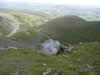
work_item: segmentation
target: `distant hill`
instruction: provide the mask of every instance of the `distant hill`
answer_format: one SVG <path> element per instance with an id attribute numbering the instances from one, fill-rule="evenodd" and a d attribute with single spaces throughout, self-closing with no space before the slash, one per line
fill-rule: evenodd
<path id="1" fill-rule="evenodd" d="M 17 11 L 12 10 L 11 12 L 8 8 L 8 10 L 4 9 L 1 10 L 0 11 L 1 11 L 0 14 L 0 34 L 3 35 L 8 35 L 6 36 L 10 35 L 9 36 L 15 33 L 16 33 L 17 30 L 29 29 L 35 27 L 37 27 L 42 24 L 46 23 L 50 18 L 51 20 L 51 16 L 48 15 L 44 13 L 45 14 L 41 13 L 40 15 L 38 11 L 37 15 L 35 11 L 33 12 L 18 11 L 16 10 Z"/>
<path id="2" fill-rule="evenodd" d="M 29 27 L 28 29 L 22 28 L 24 29 L 18 32 L 14 35 L 12 36 L 15 37 L 16 37 L 16 41 L 20 39 L 20 40 L 24 41 L 28 41 L 29 39 L 34 40 L 41 42 L 43 42 L 45 40 L 50 38 L 58 40 L 63 43 L 67 43 L 66 42 L 74 44 L 76 43 L 83 42 L 98 41 L 100 41 L 100 34 L 99 36 L 100 28 L 100 22 L 89 22 L 77 16 L 69 16 L 71 15 L 68 16 L 58 17 L 49 21 L 46 23 L 36 27 L 33 26 L 35 25 L 29 26 L 31 25 L 29 22 L 30 25 L 27 25 L 28 21 L 24 22 L 27 24 L 23 24 L 23 27 L 25 27 L 24 25 L 28 26 L 25 28 Z M 30 28 L 31 27 L 33 28 Z"/>
<path id="3" fill-rule="evenodd" d="M 0 11 L 0 48 L 6 48 L 11 47 L 24 48 L 33 49 L 37 46 L 35 45 L 38 45 L 38 42 L 40 38 L 40 36 L 38 32 L 37 32 L 35 28 L 36 28 L 42 24 L 46 23 L 48 20 L 52 18 L 52 17 L 44 13 L 39 14 L 39 13 L 38 11 L 37 15 L 35 11 L 31 13 L 32 12 L 19 11 L 15 10 L 17 11 L 12 10 L 11 12 L 8 8 L 8 10 L 3 9 L 1 10 Z"/>
<path id="4" fill-rule="evenodd" d="M 57 40 L 60 40 L 62 42 L 77 43 L 81 41 L 81 42 L 92 41 L 100 41 L 100 33 L 99 35 L 100 29 L 100 22 L 90 22 L 86 21 L 83 19 L 79 17 L 75 16 L 66 16 L 62 17 L 59 17 L 52 20 L 48 22 L 40 27 L 41 29 L 41 33 L 42 31 L 48 33 L 53 37 L 49 37 L 49 38 L 53 38 Z"/>
<path id="5" fill-rule="evenodd" d="M 25 12 L 31 13 L 35 14 L 33 13 L 40 15 L 38 14 L 42 15 L 40 14 L 44 15 L 44 13 L 48 13 L 54 16 L 59 16 L 70 15 L 74 15 L 79 16 L 87 20 L 88 21 L 100 21 L 100 10 L 99 12 L 100 8 L 93 6 L 88 7 L 90 6 L 86 7 L 88 6 L 84 6 L 78 5 L 80 6 L 74 5 L 64 5 L 54 4 L 44 3 L 40 3 L 28 2 L 30 1 L 26 2 L 9 2 L 5 3 L 6 1 L 3 2 L 0 2 L 0 8 L 3 8 L 12 9 L 16 11 L 17 10 L 21 10 L 22 11 L 23 10 Z M 36 13 L 33 11 L 38 11 Z"/>
<path id="6" fill-rule="evenodd" d="M 44 22 L 48 20 L 46 20 L 41 18 L 42 17 L 31 15 L 32 14 L 20 13 L 13 12 L 15 13 L 10 13 L 16 18 L 14 19 L 18 19 L 16 20 L 21 24 L 20 28 L 23 29 L 27 29 L 33 27 L 35 27 L 41 24 L 46 23 Z"/>

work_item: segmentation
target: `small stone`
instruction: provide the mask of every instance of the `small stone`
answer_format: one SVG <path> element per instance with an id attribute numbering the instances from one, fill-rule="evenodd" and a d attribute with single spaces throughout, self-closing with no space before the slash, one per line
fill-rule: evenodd
<path id="1" fill-rule="evenodd" d="M 12 75 L 15 75 L 14 71 L 13 73 L 12 71 Z"/>
<path id="2" fill-rule="evenodd" d="M 73 51 L 73 53 L 78 53 L 75 51 Z"/>
<path id="3" fill-rule="evenodd" d="M 2 64 L 2 61 L 0 61 L 0 64 Z"/>
<path id="4" fill-rule="evenodd" d="M 80 59 L 77 60 L 80 62 Z"/>
<path id="5" fill-rule="evenodd" d="M 43 72 L 43 75 L 47 75 L 46 72 Z"/>
<path id="6" fill-rule="evenodd" d="M 47 73 L 51 72 L 52 68 L 47 68 L 46 72 L 49 72 Z"/>
<path id="7" fill-rule="evenodd" d="M 85 66 L 84 64 L 83 67 Z"/>
<path id="8" fill-rule="evenodd" d="M 78 66 L 81 67 L 81 65 Z"/>
<path id="9" fill-rule="evenodd" d="M 48 64 L 43 64 L 43 66 L 46 66 Z"/>
<path id="10" fill-rule="evenodd" d="M 55 75 L 62 75 L 61 71 L 57 70 L 55 73 Z"/>
<path id="11" fill-rule="evenodd" d="M 23 65 L 22 67 L 19 68 L 24 69 Z"/>
<path id="12" fill-rule="evenodd" d="M 19 75 L 19 73 L 17 72 L 15 72 L 15 75 Z"/>
<path id="13" fill-rule="evenodd" d="M 79 45 L 82 45 L 84 43 L 80 42 L 79 41 Z"/>
<path id="14" fill-rule="evenodd" d="M 44 73 L 43 71 L 43 75 L 47 75 L 51 72 L 52 68 L 47 68 L 47 69 Z"/>

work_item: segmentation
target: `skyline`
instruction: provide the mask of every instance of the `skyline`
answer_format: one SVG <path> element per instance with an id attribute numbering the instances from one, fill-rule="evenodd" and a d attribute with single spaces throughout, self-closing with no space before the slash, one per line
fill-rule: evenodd
<path id="1" fill-rule="evenodd" d="M 17 2 L 17 4 L 20 3 L 30 4 L 30 6 L 33 2 L 33 6 L 35 3 L 45 4 L 52 5 L 52 4 L 57 5 L 55 4 L 62 5 L 68 5 L 74 7 L 74 6 L 78 6 L 80 8 L 100 8 L 100 1 L 96 0 L 2 0 L 4 1 L 0 1 L 1 6 L 2 4 L 6 6 L 10 6 L 11 4 L 12 3 L 16 5 Z"/>
<path id="2" fill-rule="evenodd" d="M 4 2 L 33 2 L 46 3 L 59 4 L 65 4 L 74 5 L 78 5 L 91 6 L 100 6 L 100 1 L 98 0 L 4 0 Z"/>

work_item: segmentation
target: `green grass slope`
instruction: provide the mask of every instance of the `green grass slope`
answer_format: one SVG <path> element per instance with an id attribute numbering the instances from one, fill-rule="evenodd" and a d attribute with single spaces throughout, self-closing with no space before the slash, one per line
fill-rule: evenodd
<path id="1" fill-rule="evenodd" d="M 11 12 L 10 14 L 14 16 L 18 21 L 21 25 L 20 26 L 21 29 L 26 29 L 39 26 L 40 25 L 48 21 L 48 19 L 42 18 L 41 17 L 41 16 L 34 15 L 22 12 Z"/>
<path id="2" fill-rule="evenodd" d="M 85 43 L 81 45 L 74 46 L 72 55 L 69 57 L 73 59 L 71 59 L 77 68 L 78 70 L 82 70 L 83 68 L 83 70 L 87 68 L 86 64 L 87 66 L 87 64 L 93 66 L 93 69 L 94 75 L 99 75 L 100 73 L 100 58 L 99 60 L 100 56 L 100 42 L 88 42 L 90 43 Z M 79 60 L 80 58 L 80 62 Z M 87 73 L 86 75 L 88 75 Z"/>
<path id="3" fill-rule="evenodd" d="M 23 75 L 27 75 L 27 73 L 30 73 L 32 75 L 42 75 L 43 72 L 46 71 L 47 68 L 52 68 L 52 70 L 51 74 L 52 74 L 56 71 L 54 70 L 60 70 L 65 74 L 69 74 L 73 75 L 73 73 L 70 73 L 71 68 L 71 64 L 68 62 L 67 62 L 65 57 L 61 56 L 49 55 L 44 53 L 44 52 L 33 50 L 10 50 L 6 51 L 1 51 L 0 54 L 0 58 L 1 62 L 0 66 L 3 68 L 0 68 L 0 72 L 4 72 L 7 71 L 8 73 L 11 72 L 9 73 L 14 72 L 22 72 L 23 74 Z M 48 64 L 45 66 L 43 66 L 43 64 Z M 9 63 L 6 63 L 7 62 Z M 21 68 L 22 67 L 24 68 Z M 26 71 L 26 74 L 25 73 Z"/>
<path id="4" fill-rule="evenodd" d="M 23 30 L 19 31 L 12 36 L 10 37 L 9 38 L 15 41 L 21 41 L 26 42 L 24 41 L 32 40 L 39 41 L 40 37 L 40 33 L 38 31 L 29 29 L 25 29 L 27 30 Z"/>
<path id="5" fill-rule="evenodd" d="M 99 72 L 96 72 L 100 70 L 100 59 L 99 61 L 100 55 L 99 56 L 100 50 L 100 43 L 98 42 L 91 43 L 93 42 L 89 43 L 85 43 L 81 45 L 79 45 L 73 46 L 73 51 L 71 55 L 65 54 L 67 53 L 62 54 L 55 56 L 57 55 L 49 55 L 42 51 L 38 50 L 24 50 L 26 49 L 17 50 L 9 49 L 11 50 L 0 51 L 0 72 L 6 72 L 11 73 L 6 75 L 10 75 L 13 72 L 20 72 L 21 74 L 22 75 L 27 75 L 29 73 L 32 75 L 42 75 L 43 72 L 46 71 L 47 68 L 52 68 L 51 73 L 50 71 L 50 75 L 53 75 L 54 74 L 56 70 L 60 70 L 63 74 L 64 75 L 99 75 Z M 81 69 L 83 69 L 87 67 L 86 64 L 90 64 L 89 65 L 93 66 L 93 69 L 89 71 L 83 72 L 81 72 Z M 79 67 L 80 64 L 83 67 Z M 46 64 L 46 66 L 45 66 L 42 64 Z M 80 59 L 80 61 L 77 60 Z M 2 75 L 4 75 L 3 73 Z M 84 65 L 86 66 L 83 66 Z"/>
<path id="6" fill-rule="evenodd" d="M 5 13 L 0 13 L 0 31 L 1 35 L 8 35 L 15 32 L 14 30 L 16 30 L 16 29 L 19 24 L 19 23 L 12 15 Z"/>
<path id="7" fill-rule="evenodd" d="M 62 42 L 77 43 L 80 42 L 95 41 L 99 41 L 100 39 L 100 33 L 99 35 L 100 29 L 100 22 L 90 22 L 86 21 L 83 19 L 79 17 L 75 16 L 66 16 L 62 17 L 56 18 L 46 23 L 40 27 L 41 29 L 41 33 L 42 31 L 50 34 L 51 34 L 52 37 L 51 38 L 58 40 L 60 40 Z"/>
<path id="8" fill-rule="evenodd" d="M 12 10 L 10 11 L 0 11 L 0 34 L 3 35 L 7 35 L 11 36 L 13 34 L 18 30 L 29 29 L 31 28 L 41 26 L 39 25 L 46 23 L 49 19 L 53 18 L 51 16 L 43 13 L 40 14 L 42 15 L 38 14 L 41 12 L 38 11 L 37 15 L 35 11 L 31 12 L 33 11 L 29 12 L 22 11 L 16 10 L 17 11 Z"/>

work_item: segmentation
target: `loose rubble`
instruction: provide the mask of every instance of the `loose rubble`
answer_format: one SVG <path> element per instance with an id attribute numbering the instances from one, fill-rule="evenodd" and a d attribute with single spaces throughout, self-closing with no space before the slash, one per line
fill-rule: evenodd
<path id="1" fill-rule="evenodd" d="M 43 71 L 43 75 L 49 75 L 50 71 L 51 73 L 52 68 L 47 68 L 47 69 L 44 73 Z"/>
<path id="2" fill-rule="evenodd" d="M 71 53 L 72 49 L 73 48 L 71 44 L 66 43 L 65 45 L 60 46 L 60 48 L 57 54 L 60 54 L 62 52 L 66 52 Z"/>
<path id="3" fill-rule="evenodd" d="M 90 64 L 87 64 L 83 65 L 79 65 L 80 69 L 81 67 L 81 72 L 85 72 L 93 70 L 93 66 L 89 65 Z"/>

